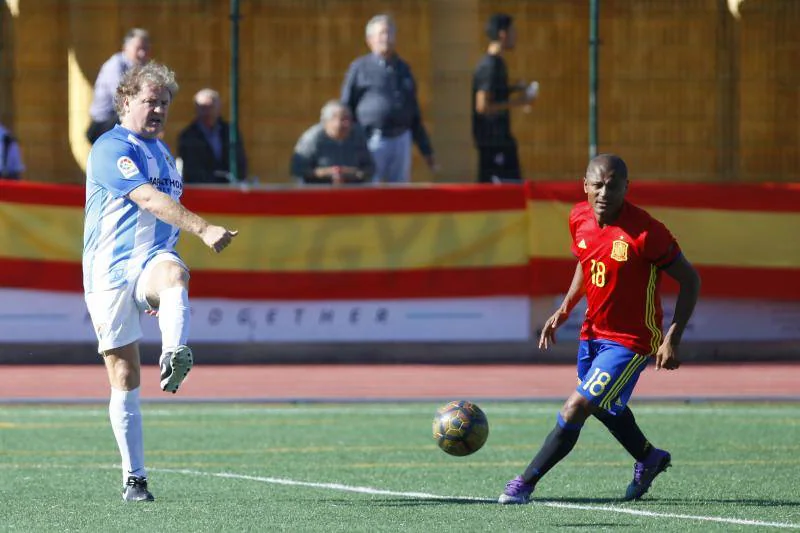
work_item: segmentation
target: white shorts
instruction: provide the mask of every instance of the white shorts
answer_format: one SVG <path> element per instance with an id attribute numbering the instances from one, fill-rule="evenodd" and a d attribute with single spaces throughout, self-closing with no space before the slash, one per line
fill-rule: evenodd
<path id="1" fill-rule="evenodd" d="M 155 266 L 166 261 L 170 261 L 180 264 L 188 273 L 188 268 L 182 260 L 174 253 L 160 253 L 155 256 L 147 263 L 135 282 L 129 283 L 110 290 L 90 293 L 85 294 L 85 299 L 98 341 L 98 352 L 102 355 L 105 351 L 128 345 L 141 339 L 142 333 L 140 320 L 142 311 L 154 309 L 146 300 L 146 289 L 149 279 Z"/>

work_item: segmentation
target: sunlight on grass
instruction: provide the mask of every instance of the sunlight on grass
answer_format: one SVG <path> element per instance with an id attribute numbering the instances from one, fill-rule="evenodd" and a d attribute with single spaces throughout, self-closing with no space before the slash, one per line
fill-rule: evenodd
<path id="1" fill-rule="evenodd" d="M 619 499 L 630 479 L 633 461 L 599 423 L 588 422 L 573 453 L 544 478 L 535 492 L 538 505 L 508 508 L 492 504 L 507 480 L 524 468 L 552 426 L 557 404 L 487 403 L 483 406 L 490 420 L 490 437 L 485 447 L 471 457 L 455 458 L 438 451 L 429 430 L 436 406 L 427 404 L 380 405 L 372 404 L 275 406 L 206 404 L 144 407 L 146 454 L 156 504 L 133 506 L 121 503 L 119 459 L 105 410 L 82 406 L 1 406 L 0 413 L 1 530 L 27 531 L 102 531 L 134 519 L 138 531 L 328 530 L 333 531 L 518 531 L 520 521 L 534 518 L 530 531 L 564 530 L 745 531 L 800 528 L 800 500 L 796 490 L 800 472 L 799 444 L 796 429 L 800 406 L 792 404 L 633 405 L 639 423 L 653 442 L 672 451 L 674 467 L 658 478 L 647 498 L 635 504 L 622 504 Z M 79 491 L 64 491 L 79 479 Z"/>

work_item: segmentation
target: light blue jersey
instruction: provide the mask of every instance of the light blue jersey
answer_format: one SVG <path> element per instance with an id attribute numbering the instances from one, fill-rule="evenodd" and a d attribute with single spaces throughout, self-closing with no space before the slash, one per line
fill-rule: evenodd
<path id="1" fill-rule="evenodd" d="M 127 195 L 137 187 L 149 183 L 178 202 L 183 190 L 182 178 L 176 170 L 174 161 L 165 144 L 158 139 L 143 139 L 117 124 L 113 129 L 101 136 L 94 144 L 89 155 L 87 170 L 83 261 L 84 290 L 88 293 L 109 290 L 136 280 L 148 260 L 158 253 L 173 252 L 180 230 L 138 207 Z"/>

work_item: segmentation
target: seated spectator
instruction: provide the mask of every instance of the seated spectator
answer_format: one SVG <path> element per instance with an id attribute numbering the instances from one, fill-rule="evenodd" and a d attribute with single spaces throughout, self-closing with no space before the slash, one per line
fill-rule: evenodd
<path id="1" fill-rule="evenodd" d="M 231 183 L 236 181 L 231 173 L 229 153 L 230 149 L 230 124 L 221 118 L 221 106 L 219 92 L 205 87 L 194 96 L 196 119 L 179 134 L 178 151 L 182 164 L 182 174 L 185 184 L 218 184 Z M 239 182 L 247 177 L 247 164 L 242 137 L 238 134 L 237 153 L 237 173 Z"/>
<path id="2" fill-rule="evenodd" d="M 118 85 L 124 73 L 131 68 L 147 63 L 150 58 L 150 41 L 148 32 L 144 29 L 133 28 L 124 37 L 122 51 L 116 53 L 103 64 L 95 81 L 93 98 L 90 108 L 91 123 L 86 133 L 87 138 L 92 145 L 104 133 L 113 128 L 118 121 L 114 106 L 114 96 Z"/>
<path id="3" fill-rule="evenodd" d="M 22 159 L 20 149 L 18 142 L 4 126 L 0 123 L 0 179 L 5 179 L 16 180 L 20 179 L 25 169 Z"/>
<path id="4" fill-rule="evenodd" d="M 291 163 L 291 176 L 305 183 L 326 183 L 330 184 L 353 183 L 360 183 L 371 180 L 375 170 L 375 164 L 367 146 L 367 140 L 361 127 L 353 123 L 351 112 L 347 106 L 338 101 L 332 100 L 325 104 L 321 111 L 321 121 L 307 130 L 300 138 L 295 148 Z"/>

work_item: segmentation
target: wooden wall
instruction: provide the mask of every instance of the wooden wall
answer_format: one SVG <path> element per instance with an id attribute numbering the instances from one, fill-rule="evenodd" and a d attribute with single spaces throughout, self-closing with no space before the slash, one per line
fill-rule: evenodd
<path id="1" fill-rule="evenodd" d="M 352 59 L 365 52 L 364 25 L 373 14 L 384 11 L 396 15 L 400 54 L 409 61 L 418 80 L 420 101 L 442 168 L 439 176 L 430 174 L 415 153 L 414 180 L 472 181 L 476 157 L 470 139 L 470 89 L 472 70 L 484 49 L 483 22 L 493 11 L 506 11 L 516 17 L 519 46 L 507 55 L 512 79 L 539 79 L 543 90 L 531 113 L 515 112 L 513 119 L 525 173 L 531 179 L 572 179 L 582 174 L 588 153 L 588 1 L 580 0 L 243 0 L 240 42 L 240 121 L 252 171 L 264 182 L 286 183 L 289 157 L 299 134 L 317 120 L 322 103 L 337 96 L 344 72 Z M 602 0 L 601 9 L 599 148 L 625 156 L 635 178 L 695 181 L 800 181 L 800 2 L 793 0 L 745 0 L 738 22 L 728 13 L 726 0 Z M 0 117 L 22 140 L 28 179 L 80 183 L 88 146 L 81 136 L 87 125 L 91 86 L 102 62 L 119 49 L 122 35 L 132 26 L 146 27 L 153 36 L 154 57 L 176 69 L 181 87 L 168 125 L 167 140 L 173 146 L 179 130 L 192 119 L 192 93 L 205 86 L 217 88 L 228 106 L 229 56 L 229 2 L 222 0 L 38 0 L 20 1 L 18 14 L 10 13 L 7 2 L 0 3 Z"/>

